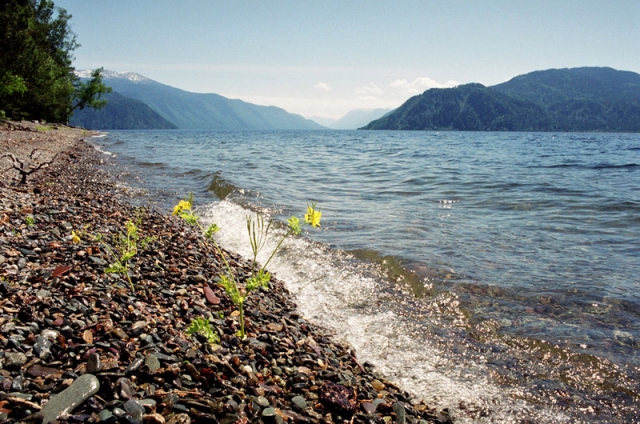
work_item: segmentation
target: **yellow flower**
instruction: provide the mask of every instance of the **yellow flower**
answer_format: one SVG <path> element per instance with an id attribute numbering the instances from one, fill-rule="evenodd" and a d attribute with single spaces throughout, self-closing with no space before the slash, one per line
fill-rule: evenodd
<path id="1" fill-rule="evenodd" d="M 75 245 L 75 243 L 79 243 L 81 240 L 80 236 L 74 231 L 72 231 L 72 241 Z"/>
<path id="2" fill-rule="evenodd" d="M 304 217 L 306 223 L 311 225 L 314 227 L 319 227 L 322 214 L 320 211 L 315 209 L 315 203 L 311 204 L 313 205 L 308 205 L 308 209 L 307 212 Z"/>
<path id="3" fill-rule="evenodd" d="M 191 208 L 191 203 L 185 200 L 181 200 L 174 208 L 173 213 L 174 216 L 179 215 L 181 215 L 183 211 L 189 211 Z"/>

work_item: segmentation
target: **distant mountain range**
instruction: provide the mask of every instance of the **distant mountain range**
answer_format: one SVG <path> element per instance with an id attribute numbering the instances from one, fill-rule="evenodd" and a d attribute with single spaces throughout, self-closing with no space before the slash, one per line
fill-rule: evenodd
<path id="1" fill-rule="evenodd" d="M 100 111 L 91 109 L 76 112 L 70 120 L 70 124 L 91 129 L 136 129 L 167 128 L 229 130 L 293 130 L 326 129 L 322 126 L 299 115 L 289 113 L 278 107 L 256 105 L 235 99 L 231 99 L 215 94 L 192 93 L 162 84 L 132 72 L 116 72 L 104 70 L 103 75 L 103 83 L 113 88 L 113 93 L 107 97 L 113 104 Z M 77 74 L 82 78 L 89 77 L 89 71 L 81 71 Z"/>
<path id="2" fill-rule="evenodd" d="M 332 129 L 343 129 L 347 130 L 352 129 L 357 129 L 365 125 L 374 120 L 378 119 L 394 109 L 385 109 L 380 108 L 376 109 L 360 109 L 352 110 L 342 117 L 338 119 L 325 118 L 321 117 L 311 117 L 309 118 L 319 124 Z"/>
<path id="3" fill-rule="evenodd" d="M 561 131 L 640 132 L 640 74 L 608 68 L 584 67 L 569 69 L 554 69 L 534 72 L 516 77 L 507 82 L 489 87 L 479 84 L 469 84 L 447 89 L 431 89 L 406 101 L 403 105 L 381 118 L 371 122 L 361 129 L 408 130 L 531 131 Z"/>

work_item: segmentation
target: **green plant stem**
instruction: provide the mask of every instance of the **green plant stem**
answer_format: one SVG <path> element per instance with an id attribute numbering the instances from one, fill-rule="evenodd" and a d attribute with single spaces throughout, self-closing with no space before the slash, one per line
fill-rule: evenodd
<path id="1" fill-rule="evenodd" d="M 294 231 L 290 229 L 280 241 L 266 262 L 262 267 L 263 271 L 267 266 L 275 255 L 281 245 L 284 241 L 284 240 Z"/>
<path id="2" fill-rule="evenodd" d="M 245 337 L 245 327 L 244 314 L 243 301 L 239 304 L 240 332 L 240 337 L 243 338 Z"/>

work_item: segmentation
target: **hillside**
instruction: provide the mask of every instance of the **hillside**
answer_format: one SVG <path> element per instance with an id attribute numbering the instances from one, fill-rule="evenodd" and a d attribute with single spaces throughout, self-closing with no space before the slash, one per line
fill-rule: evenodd
<path id="1" fill-rule="evenodd" d="M 215 94 L 192 93 L 159 83 L 135 73 L 119 73 L 105 70 L 103 78 L 105 84 L 113 88 L 114 92 L 143 102 L 166 120 L 175 124 L 178 128 L 187 129 L 242 130 L 251 130 L 290 129 L 294 130 L 311 129 L 323 129 L 325 128 L 299 115 L 287 113 L 284 109 L 271 106 L 260 106 L 235 99 L 231 99 Z"/>
<path id="2" fill-rule="evenodd" d="M 86 108 L 75 112 L 70 119 L 70 124 L 76 126 L 94 130 L 121 129 L 176 129 L 177 126 L 165 119 L 141 101 L 123 96 L 115 91 L 104 96 L 108 102 L 104 108 L 98 110 Z"/>
<path id="3" fill-rule="evenodd" d="M 614 132 L 640 132 L 640 74 L 606 68 L 575 68 L 538 71 L 516 77 L 507 82 L 488 88 L 480 84 L 469 84 L 449 89 L 432 89 L 410 99 L 393 112 L 367 125 L 363 129 L 420 130 L 525 131 L 591 131 Z"/>
<path id="4" fill-rule="evenodd" d="M 359 128 L 376 119 L 378 119 L 391 111 L 393 109 L 387 109 L 380 108 L 376 109 L 356 109 L 349 112 L 340 118 L 336 119 L 318 117 L 309 118 L 319 124 L 332 129 L 337 129 L 354 130 Z"/>

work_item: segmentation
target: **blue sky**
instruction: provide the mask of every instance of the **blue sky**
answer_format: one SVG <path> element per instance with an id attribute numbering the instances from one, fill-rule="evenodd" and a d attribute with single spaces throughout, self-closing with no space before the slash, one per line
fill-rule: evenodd
<path id="1" fill-rule="evenodd" d="M 392 108 L 429 88 L 475 82 L 492 85 L 535 70 L 587 66 L 606 66 L 640 73 L 640 0 L 546 0 L 524 1 L 509 0 L 387 1 L 323 1 L 161 0 L 110 1 L 53 0 L 72 14 L 71 25 L 81 45 L 75 52 L 75 69 L 102 68 L 117 71 L 133 71 L 165 84 L 194 92 L 210 92 L 263 105 L 274 105 L 300 115 L 339 118 L 352 109 Z"/>

